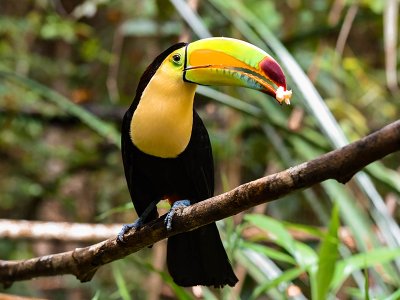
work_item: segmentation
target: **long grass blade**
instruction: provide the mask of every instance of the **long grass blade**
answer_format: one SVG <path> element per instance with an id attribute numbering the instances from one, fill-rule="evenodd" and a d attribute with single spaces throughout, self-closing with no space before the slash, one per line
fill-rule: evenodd
<path id="1" fill-rule="evenodd" d="M 120 134 L 113 126 L 97 117 L 71 101 L 56 91 L 34 80 L 9 72 L 0 71 L 0 77 L 23 85 L 26 87 L 35 91 L 49 101 L 54 103 L 66 112 L 77 118 L 98 134 L 114 144 L 118 147 L 120 147 Z"/>
<path id="2" fill-rule="evenodd" d="M 252 250 L 248 249 L 243 249 L 235 252 L 235 257 L 241 265 L 245 266 L 251 276 L 256 280 L 258 284 L 265 284 L 266 282 L 270 282 L 281 276 L 283 272 L 274 264 L 274 262 L 266 258 L 260 254 Z M 272 299 L 280 300 L 287 299 L 285 294 L 290 284 L 288 281 L 281 280 L 279 284 L 266 290 L 260 293 L 265 293 Z M 301 292 L 290 298 L 296 300 L 303 300 L 307 299 Z"/>
<path id="3" fill-rule="evenodd" d="M 123 275 L 122 274 L 118 263 L 112 265 L 112 270 L 114 278 L 116 282 L 120 297 L 124 300 L 130 300 L 132 299 L 130 295 L 128 287 Z"/>
<path id="4" fill-rule="evenodd" d="M 212 35 L 201 20 L 197 13 L 192 10 L 189 6 L 186 1 L 180 0 L 170 0 L 170 1 L 181 16 L 188 24 L 190 27 L 198 37 L 203 38 L 211 37 Z"/>
<path id="5" fill-rule="evenodd" d="M 338 290 L 349 275 L 356 270 L 360 270 L 365 268 L 369 268 L 377 265 L 384 264 L 397 258 L 400 254 L 400 248 L 391 249 L 385 248 L 375 249 L 365 253 L 356 254 L 352 256 L 342 260 L 339 262 L 335 271 L 331 286 L 332 289 L 336 291 Z"/>
<path id="6" fill-rule="evenodd" d="M 337 260 L 339 256 L 339 242 L 338 238 L 339 220 L 339 212 L 338 207 L 339 206 L 335 205 L 332 211 L 331 221 L 329 227 L 328 234 L 324 238 L 321 244 L 320 249 L 318 255 L 318 269 L 313 283 L 312 291 L 316 291 L 313 298 L 317 300 L 322 300 L 327 299 L 328 293 L 333 276 Z"/>

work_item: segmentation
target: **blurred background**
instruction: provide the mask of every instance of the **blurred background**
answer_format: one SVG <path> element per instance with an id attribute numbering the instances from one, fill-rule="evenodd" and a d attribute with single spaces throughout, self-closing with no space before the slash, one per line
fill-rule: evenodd
<path id="1" fill-rule="evenodd" d="M 398 119 L 400 113 L 398 22 L 399 0 L 364 0 L 278 1 L 256 0 L 187 0 L 113 0 L 26 0 L 12 1 L 0 0 L 0 219 L 17 220 L 112 224 L 131 223 L 136 217 L 125 182 L 119 147 L 119 130 L 123 114 L 133 99 L 140 76 L 156 56 L 173 43 L 214 36 L 228 36 L 248 41 L 264 49 L 277 59 L 284 69 L 294 95 L 291 106 L 280 106 L 267 96 L 253 91 L 233 88 L 199 88 L 196 106 L 208 129 L 212 142 L 216 168 L 216 193 L 227 191 L 243 183 L 290 167 L 362 137 Z M 391 299 L 400 299 L 400 231 L 399 227 L 400 155 L 396 153 L 371 165 L 345 185 L 330 181 L 287 196 L 268 205 L 263 205 L 219 223 L 221 235 L 240 282 L 234 289 L 215 290 L 206 288 L 182 289 L 172 283 L 165 266 L 165 241 L 100 268 L 91 282 L 81 283 L 71 276 L 44 278 L 14 283 L 9 289 L 0 288 L 0 293 L 50 299 Z M 0 260 L 22 259 L 65 251 L 95 243 L 95 237 L 80 241 L 66 234 L 58 238 L 0 235 Z M 159 203 L 159 212 L 168 210 L 166 203 Z"/>

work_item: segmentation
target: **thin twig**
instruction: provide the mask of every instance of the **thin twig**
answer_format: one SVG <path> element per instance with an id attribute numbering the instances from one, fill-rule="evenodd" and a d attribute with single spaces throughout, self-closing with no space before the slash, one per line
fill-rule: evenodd
<path id="1" fill-rule="evenodd" d="M 111 50 L 112 54 L 112 58 L 111 62 L 109 66 L 107 77 L 106 84 L 110 100 L 112 103 L 116 103 L 119 99 L 118 82 L 118 72 L 119 70 L 121 53 L 124 39 L 124 36 L 121 29 L 123 27 L 120 25 L 118 25 L 114 33 L 112 48 Z"/>
<path id="2" fill-rule="evenodd" d="M 399 1 L 395 0 L 387 0 L 386 2 L 384 14 L 384 36 L 385 58 L 385 65 L 387 85 L 393 94 L 399 90 L 397 74 L 397 54 L 398 26 L 398 17 Z"/>
<path id="3" fill-rule="evenodd" d="M 356 4 L 352 4 L 354 5 L 351 5 L 346 14 L 342 25 L 336 45 L 336 53 L 341 57 L 343 53 L 346 42 L 350 32 L 350 30 L 354 21 L 356 15 L 358 11 L 358 5 Z"/>
<path id="4" fill-rule="evenodd" d="M 334 179 L 345 184 L 354 174 L 367 165 L 389 154 L 400 150 L 400 121 L 396 121 L 380 130 L 342 148 L 332 151 L 314 159 L 283 171 L 259 179 L 242 185 L 226 193 L 211 198 L 182 209 L 175 214 L 172 231 L 167 231 L 164 225 L 164 216 L 143 226 L 138 230 L 132 230 L 124 236 L 126 243 L 117 243 L 116 237 L 88 247 L 75 249 L 67 252 L 28 259 L 15 261 L 0 261 L 0 282 L 7 286 L 16 281 L 29 279 L 41 276 L 49 276 L 65 274 L 72 274 L 82 281 L 90 281 L 97 269 L 103 265 L 126 256 L 165 238 L 176 234 L 195 229 L 210 223 L 236 214 L 256 205 L 275 200 L 296 190 L 303 189 L 328 179 Z"/>

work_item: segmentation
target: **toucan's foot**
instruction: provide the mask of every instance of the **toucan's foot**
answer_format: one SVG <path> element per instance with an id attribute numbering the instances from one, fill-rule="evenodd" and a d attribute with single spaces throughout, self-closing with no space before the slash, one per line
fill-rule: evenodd
<path id="1" fill-rule="evenodd" d="M 179 200 L 174 202 L 171 208 L 167 214 L 165 219 L 164 222 L 168 231 L 172 229 L 172 219 L 175 213 L 177 208 L 187 207 L 191 204 L 189 200 Z"/>
<path id="2" fill-rule="evenodd" d="M 124 224 L 119 233 L 118 232 L 117 240 L 118 242 L 125 243 L 124 236 L 124 234 L 128 232 L 131 229 L 137 229 L 143 225 L 143 223 L 142 218 L 138 218 L 136 221 L 130 224 Z"/>
<path id="3" fill-rule="evenodd" d="M 141 213 L 139 218 L 134 222 L 130 224 L 124 224 L 117 237 L 117 241 L 122 242 L 120 243 L 125 243 L 123 236 L 126 233 L 132 228 L 137 229 L 143 225 L 146 219 L 149 215 L 156 207 L 158 201 L 152 201 L 145 210 Z"/>

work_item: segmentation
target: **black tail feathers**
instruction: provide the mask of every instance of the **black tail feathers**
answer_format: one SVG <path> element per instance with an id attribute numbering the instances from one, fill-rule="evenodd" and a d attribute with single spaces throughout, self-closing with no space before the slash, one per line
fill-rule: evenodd
<path id="1" fill-rule="evenodd" d="M 226 285 L 233 286 L 239 281 L 234 273 L 220 238 L 215 222 L 195 230 L 173 236 L 168 239 L 167 258 L 167 263 L 169 272 L 176 284 L 186 287 L 190 286 L 201 285 L 219 287 Z"/>

